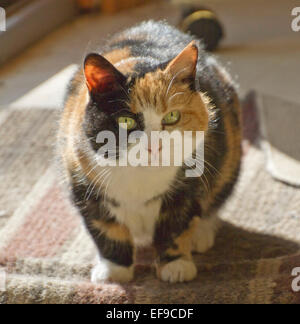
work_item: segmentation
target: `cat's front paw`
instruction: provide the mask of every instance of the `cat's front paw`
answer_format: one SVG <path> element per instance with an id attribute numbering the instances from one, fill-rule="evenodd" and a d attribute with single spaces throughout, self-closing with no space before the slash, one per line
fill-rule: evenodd
<path id="1" fill-rule="evenodd" d="M 157 270 L 157 274 L 160 279 L 167 282 L 174 283 L 181 282 L 185 282 L 193 280 L 196 276 L 197 274 L 197 269 L 193 261 L 181 259 L 180 259 L 173 261 L 166 264 L 162 266 L 158 266 Z"/>
<path id="2" fill-rule="evenodd" d="M 120 266 L 109 261 L 105 260 L 106 261 L 101 261 L 92 269 L 91 278 L 92 283 L 97 284 L 107 281 L 122 283 L 126 283 L 132 280 L 134 276 L 134 266 L 127 267 L 121 266 Z"/>

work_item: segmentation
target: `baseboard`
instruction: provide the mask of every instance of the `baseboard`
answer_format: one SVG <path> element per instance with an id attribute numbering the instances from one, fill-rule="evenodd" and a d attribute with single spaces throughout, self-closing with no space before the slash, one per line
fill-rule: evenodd
<path id="1" fill-rule="evenodd" d="M 34 0 L 20 8 L 11 14 L 7 15 L 6 28 L 6 32 L 0 32 L 0 64 L 13 57 L 32 44 L 62 24 L 75 17 L 78 11 L 74 0 Z"/>

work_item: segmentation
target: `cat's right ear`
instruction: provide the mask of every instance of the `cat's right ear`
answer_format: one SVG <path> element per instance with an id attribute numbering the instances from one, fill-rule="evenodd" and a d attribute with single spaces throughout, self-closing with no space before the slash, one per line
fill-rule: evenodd
<path id="1" fill-rule="evenodd" d="M 188 80 L 194 82 L 195 80 L 197 63 L 198 59 L 198 48 L 195 41 L 192 41 L 181 53 L 170 62 L 165 71 L 167 73 L 171 74 L 172 77 L 182 80 Z"/>
<path id="2" fill-rule="evenodd" d="M 91 94 L 105 94 L 117 90 L 126 80 L 125 76 L 120 72 L 107 60 L 102 56 L 98 54 L 92 53 L 87 56 L 84 63 L 84 72 L 87 86 Z"/>

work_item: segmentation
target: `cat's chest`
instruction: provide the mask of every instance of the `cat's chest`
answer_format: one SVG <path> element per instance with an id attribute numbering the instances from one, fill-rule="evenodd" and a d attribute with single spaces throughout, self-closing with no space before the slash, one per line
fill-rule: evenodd
<path id="1" fill-rule="evenodd" d="M 153 168 L 116 167 L 112 170 L 111 177 L 107 190 L 108 196 L 119 202 L 121 204 L 131 206 L 146 204 L 154 198 L 163 194 L 170 190 L 170 188 L 176 176 L 178 169 L 177 167 Z"/>
<path id="2" fill-rule="evenodd" d="M 109 197 L 114 199 L 116 203 L 110 206 L 110 210 L 119 222 L 127 226 L 131 233 L 134 241 L 138 245 L 148 245 L 152 243 L 156 223 L 159 217 L 161 206 L 161 195 L 168 191 L 172 182 L 176 175 L 176 169 L 171 169 L 159 170 L 151 172 L 144 172 L 140 170 L 129 169 L 122 169 L 121 172 L 113 174 L 109 187 L 107 191 Z"/>

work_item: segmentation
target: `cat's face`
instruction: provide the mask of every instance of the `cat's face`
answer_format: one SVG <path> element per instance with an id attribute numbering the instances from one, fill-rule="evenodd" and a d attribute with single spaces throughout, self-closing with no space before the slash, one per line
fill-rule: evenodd
<path id="1" fill-rule="evenodd" d="M 143 165 L 155 161 L 160 165 L 164 165 L 165 159 L 163 152 L 170 152 L 171 164 L 174 163 L 174 155 L 181 155 L 183 160 L 188 157 L 189 151 L 184 149 L 184 136 L 194 138 L 197 131 L 205 132 L 208 128 L 209 116 L 209 103 L 206 97 L 195 90 L 195 80 L 198 51 L 197 47 L 192 43 L 163 69 L 145 74 L 142 78 L 126 77 L 104 58 L 96 54 L 92 54 L 87 57 L 85 63 L 85 75 L 91 99 L 86 111 L 85 130 L 95 151 L 100 149 L 104 143 L 100 143 L 98 134 L 102 131 L 108 131 L 114 133 L 116 140 L 116 149 L 110 148 L 111 157 L 115 156 L 119 159 L 128 159 L 128 155 L 138 153 L 138 159 Z M 119 141 L 125 133 L 128 138 L 126 142 L 128 149 L 127 157 L 121 154 L 123 147 Z M 167 135 L 181 136 L 181 142 L 176 140 L 166 141 Z M 187 131 L 193 132 L 187 135 Z M 106 154 L 105 158 L 110 157 Z"/>

